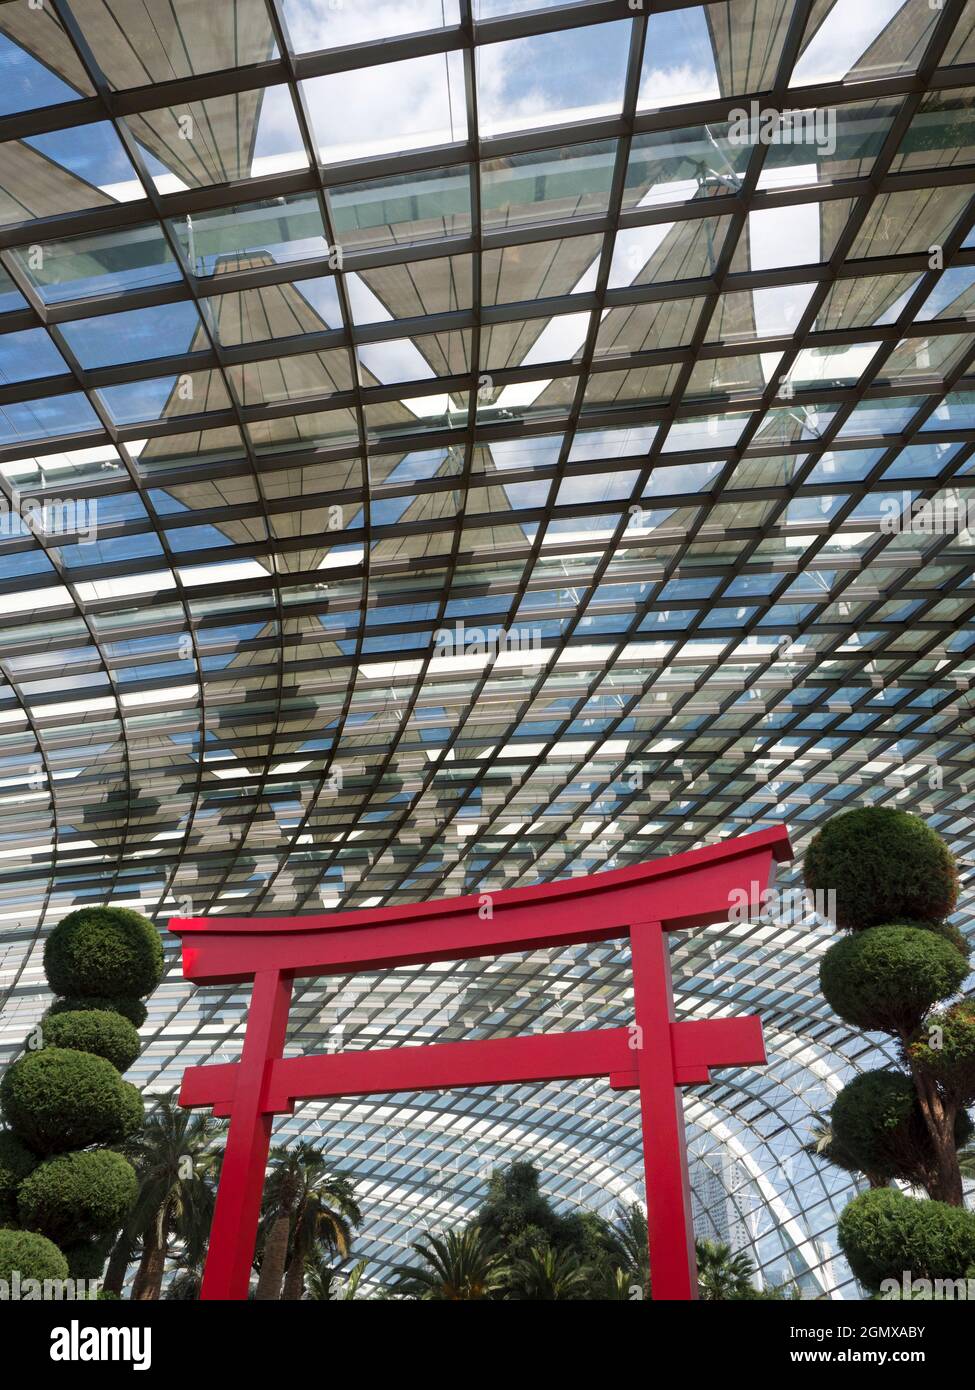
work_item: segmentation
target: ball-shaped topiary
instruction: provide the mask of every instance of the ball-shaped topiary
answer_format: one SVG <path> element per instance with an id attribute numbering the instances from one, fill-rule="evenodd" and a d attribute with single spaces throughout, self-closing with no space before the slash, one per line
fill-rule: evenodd
<path id="1" fill-rule="evenodd" d="M 49 1047 L 24 1055 L 8 1068 L 0 1081 L 0 1106 L 14 1134 L 37 1153 L 46 1155 L 84 1146 L 117 1142 L 136 1132 L 143 1120 L 143 1107 L 139 1090 L 122 1080 L 114 1066 L 104 1058 L 76 1050 Z"/>
<path id="2" fill-rule="evenodd" d="M 26 1228 L 40 1231 L 63 1246 L 69 1246 L 101 1237 L 121 1226 L 136 1197 L 137 1180 L 134 1168 L 122 1155 L 110 1150 L 96 1150 L 63 1154 L 42 1163 L 21 1185 L 18 1196 L 20 1219 Z"/>
<path id="3" fill-rule="evenodd" d="M 876 1070 L 857 1076 L 837 1094 L 830 1113 L 832 1135 L 843 1151 L 853 1158 L 859 1170 L 885 1182 L 895 1177 L 913 1179 L 920 1173 L 930 1148 L 914 1085 L 910 1077 L 894 1070 Z"/>
<path id="4" fill-rule="evenodd" d="M 975 1213 L 936 1201 L 908 1198 L 894 1188 L 879 1188 L 859 1195 L 844 1209 L 838 1224 L 839 1244 L 857 1278 L 869 1289 L 877 1291 L 883 1280 L 890 1278 L 901 1282 L 905 1270 L 915 1279 L 959 1279 L 975 1257 Z"/>
<path id="5" fill-rule="evenodd" d="M 899 925 L 911 926 L 932 932 L 949 942 L 966 960 L 970 959 L 972 948 L 971 944 L 962 932 L 954 923 L 947 921 L 926 922 L 921 920 L 900 922 Z"/>
<path id="6" fill-rule="evenodd" d="M 914 919 L 937 923 L 950 914 L 958 898 L 958 877 L 954 858 L 944 841 L 920 818 L 903 811 L 879 807 L 854 808 L 832 819 L 813 837 L 804 860 L 804 879 L 807 889 L 824 893 L 835 892 L 835 924 L 843 929 L 860 930 L 897 920 Z"/>
<path id="7" fill-rule="evenodd" d="M 64 1247 L 63 1252 L 67 1260 L 71 1277 L 77 1280 L 96 1280 L 101 1278 L 114 1241 L 114 1231 L 107 1236 Z"/>
<path id="8" fill-rule="evenodd" d="M 14 1272 L 18 1270 L 21 1281 L 28 1279 L 45 1280 L 63 1280 L 69 1277 L 68 1263 L 64 1255 L 53 1242 L 41 1234 L 31 1231 L 2 1229 L 0 1233 L 0 1278 L 10 1284 Z"/>
<path id="9" fill-rule="evenodd" d="M 908 1045 L 907 1052 L 912 1065 L 933 1078 L 953 1100 L 964 1106 L 975 1104 L 975 999 L 965 999 L 945 1010 L 931 1015 L 925 1021 L 919 1036 Z"/>
<path id="10" fill-rule="evenodd" d="M 862 1029 L 884 1031 L 899 1037 L 914 1032 L 928 1009 L 956 992 L 968 973 L 968 963 L 948 941 L 929 931 L 901 925 L 881 925 L 839 939 L 822 957 L 819 975 L 821 989 L 832 1009 L 847 1022 Z"/>
<path id="11" fill-rule="evenodd" d="M 147 1016 L 147 1009 L 142 1000 L 135 998 L 96 996 L 85 997 L 79 996 L 69 996 L 54 1001 L 46 1013 L 44 1021 L 65 1012 L 80 1012 L 90 1010 L 99 1010 L 120 1014 L 127 1019 L 138 1029 L 144 1024 Z"/>
<path id="12" fill-rule="evenodd" d="M 60 995 L 144 997 L 152 992 L 162 977 L 163 957 L 159 934 L 147 918 L 129 909 L 113 908 L 83 908 L 68 914 L 48 936 L 44 951 L 44 964 L 48 980 L 55 993 Z"/>
<path id="13" fill-rule="evenodd" d="M 904 1073 L 889 1068 L 864 1073 L 853 1079 L 836 1097 L 830 1115 L 833 1145 L 860 1171 L 882 1181 L 898 1178 L 905 1179 L 917 1186 L 923 1186 L 935 1162 L 931 1139 L 920 1108 L 913 1080 Z M 966 1111 L 959 1111 L 956 1120 L 956 1146 L 962 1146 L 971 1135 L 973 1127 Z"/>
<path id="14" fill-rule="evenodd" d="M 0 1133 L 0 1223 L 6 1224 L 17 1221 L 17 1192 L 19 1185 L 41 1161 L 7 1129 Z"/>
<path id="15" fill-rule="evenodd" d="M 44 1045 L 87 1052 L 105 1058 L 120 1072 L 125 1072 L 137 1058 L 140 1050 L 140 1040 L 136 1028 L 126 1019 L 119 1014 L 102 1010 L 88 1010 L 75 1012 L 65 1011 L 45 1020 L 42 1027 Z"/>

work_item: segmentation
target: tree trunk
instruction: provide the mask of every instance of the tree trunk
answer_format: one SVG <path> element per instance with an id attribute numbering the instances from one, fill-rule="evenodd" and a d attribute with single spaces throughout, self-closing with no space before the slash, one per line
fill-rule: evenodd
<path id="1" fill-rule="evenodd" d="M 110 1255 L 103 1281 L 103 1288 L 121 1297 L 126 1274 L 133 1257 L 132 1244 L 128 1232 L 123 1230 L 118 1237 Z"/>
<path id="2" fill-rule="evenodd" d="M 920 1106 L 932 1144 L 934 1160 L 927 1188 L 930 1198 L 963 1208 L 964 1203 L 962 1178 L 959 1165 L 955 1140 L 956 1105 L 945 1100 L 932 1079 L 921 1072 L 912 1069 Z"/>
<path id="3" fill-rule="evenodd" d="M 280 1300 L 282 1295 L 282 1284 L 286 1264 L 291 1222 L 290 1213 L 282 1213 L 275 1218 L 265 1242 L 256 1295 L 258 1301 Z"/>
<path id="4" fill-rule="evenodd" d="M 286 1270 L 282 1294 L 282 1300 L 298 1301 L 302 1299 L 305 1289 L 305 1262 L 300 1253 L 295 1253 L 292 1258 Z"/>
<path id="5" fill-rule="evenodd" d="M 159 1298 L 166 1257 L 166 1244 L 159 1241 L 154 1223 L 145 1234 L 143 1242 L 143 1254 L 135 1278 L 131 1297 L 133 1301 L 151 1301 Z"/>

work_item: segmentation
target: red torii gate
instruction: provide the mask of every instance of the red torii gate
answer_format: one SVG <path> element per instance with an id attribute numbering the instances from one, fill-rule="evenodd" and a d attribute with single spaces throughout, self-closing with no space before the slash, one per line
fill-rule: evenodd
<path id="1" fill-rule="evenodd" d="M 186 1068 L 179 1101 L 185 1107 L 208 1107 L 230 1121 L 201 1293 L 203 1299 L 246 1299 L 274 1114 L 291 1114 L 298 1099 L 606 1076 L 615 1089 L 636 1088 L 640 1092 L 653 1298 L 692 1300 L 698 1293 L 680 1086 L 709 1081 L 709 1067 L 766 1063 L 761 1023 L 757 1016 L 675 1022 L 666 932 L 723 920 L 743 890 L 754 907 L 774 878 L 775 864 L 792 858 L 787 832 L 779 827 L 719 842 L 687 853 L 605 873 L 528 887 L 415 904 L 301 917 L 173 918 L 169 929 L 183 937 L 183 976 L 201 985 L 254 981 L 240 1062 Z M 621 1028 L 291 1057 L 282 1056 L 294 978 L 357 973 L 402 965 L 485 956 L 629 936 L 631 944 L 635 1024 Z"/>

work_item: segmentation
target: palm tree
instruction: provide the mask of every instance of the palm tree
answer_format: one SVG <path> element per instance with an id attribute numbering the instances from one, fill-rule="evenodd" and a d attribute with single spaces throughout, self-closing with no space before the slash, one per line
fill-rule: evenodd
<path id="1" fill-rule="evenodd" d="M 362 1221 L 351 1180 L 330 1170 L 321 1149 L 311 1141 L 303 1140 L 290 1147 L 277 1145 L 271 1152 L 272 1169 L 265 1192 L 265 1236 L 257 1292 L 258 1300 L 301 1299 L 304 1289 L 305 1270 L 307 1259 L 321 1249 L 344 1258 L 351 1247 L 352 1229 Z"/>
<path id="2" fill-rule="evenodd" d="M 648 1297 L 644 1286 L 635 1282 L 632 1274 L 626 1270 L 618 1267 L 604 1272 L 601 1278 L 595 1285 L 595 1298 L 599 1301 L 634 1301 Z"/>
<path id="3" fill-rule="evenodd" d="M 400 1278 L 391 1292 L 426 1301 L 460 1301 L 488 1299 L 497 1292 L 503 1281 L 504 1267 L 495 1242 L 485 1236 L 480 1227 L 471 1226 L 461 1230 L 449 1230 L 437 1235 L 431 1234 L 410 1246 L 423 1263 L 419 1266 L 400 1266 L 396 1271 Z"/>
<path id="4" fill-rule="evenodd" d="M 578 1301 L 587 1298 L 594 1271 L 591 1267 L 580 1263 L 570 1250 L 549 1248 L 543 1249 L 532 1249 L 524 1256 L 513 1261 L 508 1270 L 505 1282 L 508 1298 L 520 1301 Z"/>
<path id="5" fill-rule="evenodd" d="M 617 1206 L 615 1218 L 610 1227 L 610 1231 L 623 1256 L 622 1272 L 627 1276 L 628 1285 L 638 1284 L 643 1290 L 644 1299 L 649 1299 L 651 1295 L 647 1215 L 639 1203 L 635 1202 L 628 1206 L 621 1204 Z"/>
<path id="6" fill-rule="evenodd" d="M 183 1262 L 194 1264 L 202 1260 L 210 1230 L 214 1199 L 213 1182 L 223 1155 L 217 1144 L 227 1125 L 204 1114 L 192 1114 L 178 1105 L 175 1090 L 159 1097 L 140 1134 L 126 1145 L 126 1153 L 134 1160 L 139 1182 L 138 1195 L 125 1227 L 119 1236 L 109 1266 L 109 1278 L 120 1283 L 137 1246 L 141 1244 L 141 1257 L 131 1295 L 134 1300 L 146 1301 L 159 1299 L 170 1241 L 174 1238 L 181 1243 Z"/>
<path id="7" fill-rule="evenodd" d="M 696 1243 L 699 1295 L 702 1300 L 713 1301 L 739 1298 L 753 1290 L 752 1280 L 755 1270 L 749 1258 L 741 1252 L 733 1253 L 728 1245 L 699 1239 Z"/>
<path id="8" fill-rule="evenodd" d="M 343 1286 L 337 1283 L 339 1277 L 327 1258 L 320 1254 L 310 1258 L 306 1266 L 306 1297 L 313 1301 L 355 1301 L 357 1289 L 366 1265 L 365 1259 L 360 1261 L 351 1269 Z"/>

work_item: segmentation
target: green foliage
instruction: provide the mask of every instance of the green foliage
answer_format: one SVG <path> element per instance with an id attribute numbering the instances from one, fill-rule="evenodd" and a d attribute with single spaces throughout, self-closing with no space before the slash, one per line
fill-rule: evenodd
<path id="1" fill-rule="evenodd" d="M 137 1185 L 135 1170 L 125 1157 L 109 1149 L 63 1154 L 44 1162 L 21 1184 L 18 1197 L 20 1219 L 25 1227 L 40 1231 L 60 1244 L 68 1246 L 101 1237 L 118 1229 L 123 1223 L 136 1197 Z"/>
<path id="2" fill-rule="evenodd" d="M 924 921 L 909 921 L 901 924 L 935 933 L 951 944 L 966 960 L 970 959 L 972 947 L 963 933 L 954 923 L 947 921 L 928 922 Z"/>
<path id="3" fill-rule="evenodd" d="M 533 1249 L 525 1256 L 512 1262 L 505 1275 L 506 1298 L 519 1301 L 579 1301 L 587 1299 L 594 1272 L 591 1267 L 581 1264 L 571 1249 L 549 1249 L 542 1250 Z"/>
<path id="4" fill-rule="evenodd" d="M 125 1072 L 137 1059 L 141 1046 L 138 1032 L 131 1022 L 120 1014 L 103 1010 L 65 1011 L 45 1020 L 42 1028 L 44 1045 L 83 1051 L 105 1058 L 120 1072 Z"/>
<path id="5" fill-rule="evenodd" d="M 108 1256 L 111 1239 L 103 1236 L 99 1239 L 81 1242 L 77 1244 L 64 1247 L 63 1252 L 67 1260 L 71 1277 L 77 1280 L 101 1279 Z"/>
<path id="6" fill-rule="evenodd" d="M 493 1240 L 509 1259 L 521 1258 L 534 1249 L 543 1249 L 558 1243 L 561 1232 L 561 1219 L 550 1202 L 540 1191 L 538 1170 L 529 1162 L 515 1162 L 502 1169 L 495 1169 L 489 1180 L 487 1196 L 472 1223 L 483 1232 L 486 1239 Z"/>
<path id="7" fill-rule="evenodd" d="M 589 1264 L 611 1257 L 621 1260 L 622 1254 L 618 1241 L 605 1221 L 592 1212 L 558 1212 L 540 1190 L 540 1177 L 537 1168 L 529 1162 L 516 1162 L 492 1172 L 486 1198 L 473 1221 L 490 1238 L 496 1241 L 507 1261 L 526 1258 L 532 1250 L 543 1251 L 547 1249 L 568 1250 L 582 1263 Z"/>
<path id="8" fill-rule="evenodd" d="M 191 1269 L 177 1271 L 169 1283 L 163 1296 L 166 1301 L 195 1301 L 199 1299 L 199 1294 L 202 1281 L 202 1277 L 198 1270 Z"/>
<path id="9" fill-rule="evenodd" d="M 420 1262 L 417 1266 L 398 1266 L 393 1291 L 400 1295 L 425 1301 L 475 1301 L 490 1299 L 502 1286 L 503 1263 L 496 1241 L 475 1225 L 462 1230 L 449 1230 L 436 1235 L 431 1234 L 411 1246 Z"/>
<path id="10" fill-rule="evenodd" d="M 29 1175 L 39 1162 L 38 1157 L 29 1150 L 7 1129 L 0 1132 L 0 1220 L 4 1225 L 17 1220 L 17 1190 L 21 1181 Z"/>
<path id="11" fill-rule="evenodd" d="M 707 1240 L 697 1240 L 696 1246 L 699 1298 L 704 1301 L 722 1301 L 745 1297 L 757 1292 L 752 1285 L 755 1268 L 750 1259 L 741 1252 L 733 1253 L 728 1245 Z"/>
<path id="12" fill-rule="evenodd" d="M 804 878 L 807 889 L 836 893 L 836 924 L 843 929 L 862 930 L 896 920 L 913 919 L 931 923 L 941 921 L 953 911 L 958 897 L 958 878 L 954 858 L 941 837 L 918 817 L 902 811 L 878 807 L 857 808 L 831 819 L 812 839 L 804 860 Z"/>
<path id="13" fill-rule="evenodd" d="M 75 995 L 55 1000 L 47 1011 L 44 1022 L 64 1012 L 78 1012 L 90 1010 L 100 1010 L 119 1014 L 130 1021 L 137 1029 L 143 1025 L 147 1016 L 147 1006 L 138 998 L 95 996 L 84 997 Z"/>
<path id="14" fill-rule="evenodd" d="M 830 1113 L 834 1141 L 843 1156 L 850 1159 L 855 1168 L 884 1182 L 899 1177 L 920 1185 L 932 1156 L 931 1143 L 912 1079 L 903 1073 L 892 1070 L 875 1070 L 856 1077 L 837 1095 Z"/>
<path id="15" fill-rule="evenodd" d="M 67 915 L 47 937 L 44 952 L 44 964 L 48 980 L 54 992 L 60 995 L 144 997 L 152 992 L 162 977 L 163 956 L 159 933 L 147 918 L 129 909 L 103 907 L 79 909 Z"/>
<path id="16" fill-rule="evenodd" d="M 69 1277 L 68 1263 L 64 1255 L 52 1241 L 35 1232 L 3 1229 L 0 1233 L 0 1278 L 9 1282 L 14 1271 L 19 1271 L 21 1281 L 31 1278 L 42 1281 L 52 1279 L 63 1280 Z"/>
<path id="17" fill-rule="evenodd" d="M 841 1215 L 838 1228 L 839 1244 L 857 1278 L 870 1290 L 877 1291 L 885 1278 L 900 1281 L 905 1270 L 915 1279 L 960 1278 L 975 1258 L 975 1213 L 936 1201 L 912 1199 L 891 1188 L 880 1188 L 861 1194 L 850 1203 Z"/>
<path id="18" fill-rule="evenodd" d="M 47 1155 L 90 1145 L 113 1143 L 131 1136 L 142 1124 L 143 1112 L 140 1091 L 122 1080 L 114 1066 L 102 1057 L 69 1049 L 49 1047 L 25 1055 L 7 1068 L 0 1083 L 0 1106 L 14 1134 L 37 1153 Z"/>
<path id="19" fill-rule="evenodd" d="M 919 1036 L 908 1045 L 907 1053 L 912 1064 L 935 1079 L 946 1093 L 962 1105 L 975 1104 L 975 1000 L 965 999 L 943 1011 L 929 1016 Z"/>
<path id="20" fill-rule="evenodd" d="M 847 1022 L 863 1029 L 884 1031 L 899 1036 L 914 1032 L 930 1006 L 955 994 L 968 972 L 968 962 L 943 938 L 928 931 L 904 925 L 880 925 L 839 939 L 822 957 L 819 974 L 822 991 L 834 1011 Z"/>

